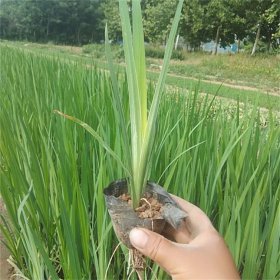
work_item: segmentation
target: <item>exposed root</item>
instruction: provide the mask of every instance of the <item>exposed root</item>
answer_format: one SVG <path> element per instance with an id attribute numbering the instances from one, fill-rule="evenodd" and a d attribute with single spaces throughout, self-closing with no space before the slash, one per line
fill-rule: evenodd
<path id="1" fill-rule="evenodd" d="M 144 280 L 144 270 L 135 270 L 137 274 L 139 280 Z"/>
<path id="2" fill-rule="evenodd" d="M 152 207 L 149 201 L 145 198 L 141 198 L 140 201 L 144 201 L 148 204 L 150 209 L 152 209 Z"/>
<path id="3" fill-rule="evenodd" d="M 150 202 L 145 198 L 141 198 L 140 201 L 144 201 L 149 207 L 150 211 L 152 211 L 152 206 Z M 152 227 L 152 231 L 154 231 L 154 224 L 153 219 L 151 219 Z"/>
<path id="4" fill-rule="evenodd" d="M 137 274 L 139 280 L 143 280 L 144 278 L 145 265 L 145 261 L 144 257 L 138 250 L 134 249 L 130 249 L 129 252 L 129 259 L 131 260 L 132 268 L 132 273 L 134 270 Z"/>

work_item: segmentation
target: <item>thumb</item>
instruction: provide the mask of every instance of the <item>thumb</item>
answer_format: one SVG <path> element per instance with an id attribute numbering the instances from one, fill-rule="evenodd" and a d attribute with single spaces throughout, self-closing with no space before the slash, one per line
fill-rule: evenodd
<path id="1" fill-rule="evenodd" d="M 171 274 L 178 265 L 178 258 L 179 256 L 178 251 L 180 251 L 176 245 L 176 244 L 168 240 L 162 236 L 154 232 L 144 229 L 135 228 L 131 230 L 129 235 L 131 244 L 139 251 L 144 255 L 148 257 L 154 261 L 159 265 L 167 272 Z"/>

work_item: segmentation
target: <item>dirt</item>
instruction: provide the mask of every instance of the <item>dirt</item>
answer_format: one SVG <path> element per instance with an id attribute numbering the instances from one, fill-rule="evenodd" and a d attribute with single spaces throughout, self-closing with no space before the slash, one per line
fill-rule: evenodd
<path id="1" fill-rule="evenodd" d="M 147 193 L 145 193 L 143 198 L 140 199 L 140 202 L 139 207 L 136 208 L 135 211 L 137 213 L 138 217 L 143 219 L 147 218 L 154 219 L 158 219 L 162 218 L 161 212 L 162 210 L 162 204 L 156 199 L 151 195 Z M 128 204 L 131 204 L 131 199 L 130 195 L 126 194 L 124 194 L 119 197 L 120 198 L 124 201 L 127 201 Z"/>
<path id="2" fill-rule="evenodd" d="M 137 214 L 140 219 L 152 219 L 150 220 L 158 219 L 162 219 L 161 210 L 162 212 L 162 207 L 163 205 L 149 193 L 145 193 L 143 197 L 140 200 L 139 206 L 135 209 L 136 214 Z M 144 271 L 146 267 L 146 263 L 145 258 L 137 249 L 130 249 L 130 253 L 132 264 L 133 269 L 137 274 L 138 275 L 138 279 L 144 279 Z M 130 195 L 125 193 L 118 197 L 122 200 L 126 202 L 130 205 L 132 204 L 131 196 Z"/>
<path id="3" fill-rule="evenodd" d="M 149 219 L 153 220 L 162 219 L 162 213 L 163 205 L 150 193 L 145 193 L 141 199 L 139 205 L 135 210 L 136 213 L 140 219 Z M 138 279 L 144 279 L 144 272 L 146 267 L 146 263 L 145 258 L 138 250 L 133 248 L 134 249 L 130 249 L 130 253 L 132 264 L 133 270 L 137 273 L 138 277 Z M 132 204 L 131 196 L 130 195 L 125 193 L 118 197 L 122 200 L 126 202 L 130 205 Z"/>
<path id="4" fill-rule="evenodd" d="M 234 80 L 226 79 L 222 80 L 217 80 L 215 76 L 205 75 L 206 79 L 199 79 L 192 76 L 179 75 L 174 73 L 169 73 L 168 75 L 175 78 L 184 78 L 191 79 L 195 81 L 201 81 L 206 82 L 212 84 L 223 85 L 231 88 L 243 90 L 259 91 L 263 91 L 268 95 L 276 96 L 280 96 L 280 88 L 278 87 L 271 88 L 265 87 L 256 87 L 252 86 L 242 85 L 243 82 Z M 50 45 L 48 48 L 49 50 L 56 49 L 77 55 L 80 55 L 82 52 L 82 48 L 73 46 Z M 151 59 L 152 63 L 147 71 L 152 72 L 157 72 L 157 73 L 161 70 L 162 66 L 162 61 L 159 59 Z M 194 65 L 198 65 L 201 61 L 194 59 L 196 60 L 191 60 L 185 61 L 182 63 Z M 45 47 L 49 45 L 36 44 L 36 45 Z M 86 67 L 92 67 L 92 65 L 86 65 Z M 24 45 L 29 47 L 29 44 Z M 124 65 L 124 62 L 119 64 Z M 31 51 L 33 50 L 28 50 Z"/>
<path id="5" fill-rule="evenodd" d="M 280 83 L 275 87 L 270 87 L 261 85 L 255 86 L 245 85 L 246 81 L 230 79 L 226 78 L 220 79 L 215 76 L 209 75 L 204 75 L 205 79 L 197 78 L 193 76 L 188 76 L 169 71 L 168 76 L 176 78 L 183 78 L 190 79 L 196 81 L 200 81 L 212 84 L 223 85 L 231 88 L 243 90 L 256 91 L 263 92 L 269 95 L 280 96 Z M 159 72 L 162 67 L 162 60 L 153 58 L 149 60 L 150 64 L 149 71 L 154 72 Z M 198 58 L 193 58 L 195 59 L 190 59 L 179 62 L 177 61 L 172 61 L 171 64 L 175 66 L 178 65 L 199 65 L 203 62 Z"/>
<path id="6" fill-rule="evenodd" d="M 276 96 L 280 96 L 280 88 L 257 88 L 257 87 L 241 85 L 242 81 L 237 81 L 231 80 L 221 81 L 215 80 L 209 76 L 205 76 L 209 78 L 210 79 L 201 79 L 190 76 L 178 75 L 179 74 L 170 73 L 167 75 L 174 78 L 189 79 L 196 81 L 200 81 L 205 82 L 210 84 L 221 85 L 232 88 L 236 89 L 254 91 L 264 91 L 268 95 Z M 148 70 L 151 72 L 159 73 L 159 69 L 155 70 L 154 66 Z"/>
<path id="7" fill-rule="evenodd" d="M 12 267 L 7 261 L 7 260 L 10 255 L 9 251 L 7 249 L 3 243 L 4 239 L 4 237 L 1 231 L 0 232 L 0 279 L 3 280 L 7 280 L 11 278 L 12 268 Z M 7 218 L 7 212 L 4 204 L 2 198 L 0 198 L 0 214 Z"/>

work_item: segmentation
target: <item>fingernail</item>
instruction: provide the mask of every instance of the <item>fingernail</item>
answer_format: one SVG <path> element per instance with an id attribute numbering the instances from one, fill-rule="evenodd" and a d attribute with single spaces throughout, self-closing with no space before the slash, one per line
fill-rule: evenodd
<path id="1" fill-rule="evenodd" d="M 142 230 L 135 228 L 131 230 L 129 234 L 130 241 L 134 247 L 138 248 L 139 249 L 144 249 L 148 241 L 148 235 Z"/>

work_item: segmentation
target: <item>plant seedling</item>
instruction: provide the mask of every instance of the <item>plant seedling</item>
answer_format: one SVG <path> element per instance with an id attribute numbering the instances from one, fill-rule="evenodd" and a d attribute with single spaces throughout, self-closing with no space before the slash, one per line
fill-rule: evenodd
<path id="1" fill-rule="evenodd" d="M 183 0 L 179 1 L 166 47 L 162 70 L 157 83 L 151 106 L 148 114 L 147 99 L 147 87 L 144 38 L 140 0 L 132 0 L 132 27 L 131 24 L 127 1 L 119 0 L 119 11 L 120 11 L 124 50 L 126 66 L 126 71 L 129 95 L 130 121 L 131 144 L 126 151 L 130 173 L 129 180 L 129 192 L 132 198 L 133 208 L 138 207 L 142 195 L 146 186 L 150 170 L 150 159 L 156 131 L 156 120 L 159 108 L 160 99 L 162 95 L 170 59 L 172 52 L 183 3 Z M 107 26 L 105 32 L 106 54 L 108 60 L 113 86 L 115 93 L 115 102 L 120 104 L 120 113 L 122 109 L 121 102 L 119 98 L 117 81 L 113 67 L 112 58 L 109 45 Z M 124 122 L 121 126 L 125 126 Z"/>
<path id="2" fill-rule="evenodd" d="M 146 186 L 150 170 L 150 161 L 156 130 L 156 120 L 163 91 L 169 63 L 171 57 L 183 3 L 183 0 L 179 1 L 167 43 L 163 62 L 163 66 L 156 86 L 152 102 L 148 113 L 147 98 L 147 86 L 145 56 L 145 50 L 143 26 L 142 21 L 140 0 L 132 0 L 132 27 L 131 24 L 127 1 L 119 0 L 119 9 L 120 13 L 123 38 L 123 44 L 125 56 L 127 81 L 128 85 L 130 117 L 130 125 L 131 141 L 129 144 L 126 133 L 127 125 L 124 120 L 123 105 L 120 98 L 117 79 L 113 64 L 109 43 L 107 25 L 105 29 L 105 49 L 111 76 L 114 95 L 113 101 L 119 115 L 118 118 L 120 122 L 124 146 L 125 155 L 122 159 L 111 149 L 97 132 L 83 121 L 55 110 L 55 112 L 77 123 L 85 128 L 107 151 L 123 167 L 128 179 L 128 191 L 131 196 L 134 209 L 138 207 L 142 195 Z"/>
<path id="3" fill-rule="evenodd" d="M 126 73 L 129 97 L 130 127 L 130 142 L 128 139 L 126 130 L 127 126 L 124 116 L 124 104 L 122 104 L 119 92 L 117 77 L 112 60 L 112 56 L 109 43 L 108 32 L 107 25 L 105 29 L 105 49 L 112 81 L 113 95 L 112 99 L 114 111 L 117 119 L 121 128 L 122 140 L 124 154 L 122 158 L 113 151 L 96 131 L 85 123 L 80 120 L 57 111 L 56 112 L 84 127 L 121 165 L 126 173 L 128 181 L 115 181 L 104 190 L 106 203 L 114 226 L 115 231 L 120 240 L 131 249 L 133 267 L 141 280 L 144 267 L 144 263 L 143 258 L 139 252 L 133 248 L 128 239 L 128 232 L 134 227 L 140 225 L 156 231 L 160 233 L 166 220 L 172 225 L 178 226 L 182 219 L 186 218 L 186 213 L 180 210 L 177 205 L 168 194 L 159 187 L 152 183 L 148 183 L 148 178 L 150 171 L 151 165 L 150 161 L 156 132 L 156 122 L 170 59 L 172 52 L 183 3 L 183 0 L 179 1 L 166 47 L 163 65 L 155 90 L 151 105 L 148 111 L 147 89 L 144 36 L 141 12 L 140 0 L 132 0 L 132 19 L 130 20 L 129 10 L 126 0 L 119 0 L 119 9 L 120 13 L 123 38 L 123 43 L 126 66 Z M 160 201 L 156 198 L 159 202 L 163 202 L 162 214 L 158 219 L 156 229 L 154 226 L 154 219 L 149 217 L 145 222 L 139 222 L 142 218 L 136 215 L 133 209 L 139 209 L 140 201 L 148 201 L 143 197 L 144 191 L 149 188 L 150 195 L 155 194 L 165 198 Z M 119 196 L 127 193 L 119 191 L 121 185 L 127 187 L 130 196 L 132 201 L 132 207 L 127 203 L 121 202 Z M 118 184 L 118 190 L 114 189 Z M 143 221 L 147 218 L 143 216 Z M 110 189 L 114 190 L 110 193 Z"/>

